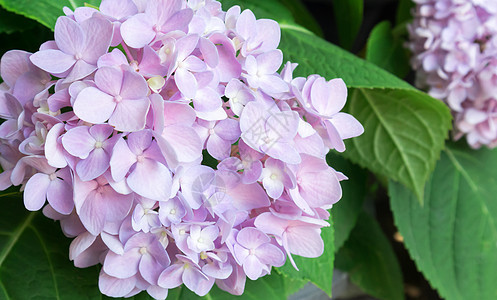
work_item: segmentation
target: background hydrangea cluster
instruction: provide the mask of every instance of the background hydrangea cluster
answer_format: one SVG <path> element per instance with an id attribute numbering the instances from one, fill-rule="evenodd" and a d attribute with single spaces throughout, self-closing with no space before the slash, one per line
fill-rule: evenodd
<path id="1" fill-rule="evenodd" d="M 410 48 L 414 54 L 412 64 L 417 73 L 417 80 L 418 86 L 428 89 L 430 95 L 445 101 L 453 111 L 455 126 L 454 138 L 458 139 L 465 135 L 469 145 L 474 148 L 478 148 L 484 145 L 491 147 L 497 146 L 497 8 L 495 1 L 477 0 L 413 0 L 416 4 L 414 22 L 408 27 L 411 39 Z"/>
<path id="2" fill-rule="evenodd" d="M 315 258 L 324 252 L 320 232 L 329 216 L 328 210 L 342 195 L 339 181 L 347 178 L 326 164 L 325 155 L 331 149 L 345 151 L 343 140 L 363 133 L 362 125 L 351 115 L 340 112 L 346 102 L 347 88 L 341 79 L 326 80 L 318 75 L 295 78 L 291 75 L 297 64 L 287 63 L 279 74 L 283 56 L 279 49 L 280 31 L 277 22 L 266 19 L 257 20 L 252 12 L 236 6 L 224 13 L 219 2 L 211 0 L 104 0 L 98 10 L 90 7 L 67 10 L 55 25 L 55 41 L 46 41 L 35 54 L 17 50 L 7 52 L 1 60 L 0 116 L 6 120 L 0 127 L 0 162 L 4 172 L 0 174 L 0 189 L 22 185 L 26 209 L 42 210 L 47 217 L 60 221 L 63 232 L 74 239 L 70 247 L 70 257 L 78 268 L 102 263 L 99 284 L 101 292 L 112 297 L 131 296 L 145 290 L 154 298 L 164 299 L 170 289 L 182 284 L 199 295 L 205 295 L 215 283 L 222 289 L 237 295 L 243 293 L 246 277 L 253 280 L 270 273 L 272 266 L 282 266 L 288 258 L 295 267 L 291 254 Z M 202 164 L 208 154 L 219 162 L 215 168 Z"/>

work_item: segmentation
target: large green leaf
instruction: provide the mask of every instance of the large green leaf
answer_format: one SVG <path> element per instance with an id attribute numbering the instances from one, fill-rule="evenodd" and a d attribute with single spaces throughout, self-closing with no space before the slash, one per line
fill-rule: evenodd
<path id="1" fill-rule="evenodd" d="M 371 32 L 367 42 L 367 46 L 366 59 L 371 62 L 384 69 L 402 78 L 406 76 L 410 68 L 407 54 L 404 46 L 405 40 L 394 35 L 392 29 L 390 22 L 384 21 L 375 26 Z"/>
<path id="2" fill-rule="evenodd" d="M 0 5 L 6 9 L 12 12 L 23 15 L 29 18 L 33 19 L 50 28 L 53 28 L 56 20 L 58 16 L 63 15 L 62 7 L 66 6 L 72 9 L 83 6 L 87 3 L 94 5 L 99 5 L 100 0 L 35 0 L 37 1 L 29 0 L 0 0 Z"/>
<path id="3" fill-rule="evenodd" d="M 9 12 L 4 9 L 0 8 L 0 33 L 5 33 L 10 34 L 14 32 L 20 32 L 25 30 L 30 29 L 36 26 L 36 22 L 27 20 L 22 16 Z"/>
<path id="4" fill-rule="evenodd" d="M 336 256 L 336 267 L 341 270 L 348 272 L 351 280 L 363 290 L 369 294 L 379 299 L 388 300 L 392 300 L 403 299 L 403 288 L 402 273 L 394 252 L 388 240 L 382 231 L 375 219 L 365 212 L 360 213 L 357 223 L 350 236 Z"/>
<path id="5" fill-rule="evenodd" d="M 425 189 L 424 205 L 420 205 L 410 191 L 392 181 L 389 185 L 389 191 L 395 221 L 411 256 L 434 288 L 438 290 L 441 296 L 449 300 L 458 299 L 497 299 L 497 272 L 497 201 L 497 150 L 482 149 L 477 151 L 471 150 L 462 145 L 456 146 L 451 145 L 443 153 Z"/>
<path id="6" fill-rule="evenodd" d="M 362 23 L 363 18 L 364 0 L 335 0 L 331 2 L 333 3 L 334 12 L 340 43 L 345 49 L 351 49 L 353 45 Z"/>
<path id="7" fill-rule="evenodd" d="M 277 268 L 281 273 L 291 278 L 304 281 L 310 281 L 327 293 L 330 297 L 331 295 L 334 255 L 334 243 L 333 226 L 322 228 L 321 236 L 323 239 L 325 247 L 324 252 L 319 258 L 307 258 L 294 255 L 293 257 L 298 268 L 299 266 L 299 271 L 295 270 L 288 259 L 284 266 Z M 329 221 L 332 225 L 331 217 Z"/>
<path id="8" fill-rule="evenodd" d="M 4 194 L 0 199 L 1 208 L 0 213 L 0 299 L 12 300 L 23 299 L 100 299 L 100 294 L 97 287 L 98 273 L 96 268 L 82 269 L 75 268 L 69 260 L 68 255 L 70 240 L 63 236 L 58 224 L 46 218 L 39 212 L 29 212 L 24 208 L 22 197 L 18 194 L 12 195 Z"/>
<path id="9" fill-rule="evenodd" d="M 341 182 L 342 189 L 343 193 L 342 198 L 338 203 L 334 204 L 331 210 L 331 213 L 333 217 L 334 233 L 334 249 L 335 253 L 340 249 L 349 236 L 355 225 L 360 212 L 361 212 L 363 203 L 366 196 L 368 174 L 365 170 L 350 162 L 341 156 L 337 155 L 335 151 L 330 151 L 326 157 L 328 164 L 337 170 L 344 173 L 349 179 Z"/>

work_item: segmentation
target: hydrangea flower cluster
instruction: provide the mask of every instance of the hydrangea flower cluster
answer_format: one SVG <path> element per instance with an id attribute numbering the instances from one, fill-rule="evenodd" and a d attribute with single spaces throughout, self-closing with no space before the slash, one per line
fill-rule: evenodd
<path id="1" fill-rule="evenodd" d="M 33 54 L 18 50 L 8 51 L 1 60 L 0 116 L 5 119 L 0 128 L 0 162 L 4 172 L 0 174 L 0 189 L 21 185 L 26 209 L 34 211 L 42 209 L 46 216 L 60 222 L 64 235 L 74 238 L 68 253 L 77 268 L 103 264 L 98 281 L 101 292 L 114 297 L 128 297 L 145 290 L 156 299 L 166 299 L 169 290 L 182 284 L 199 295 L 205 295 L 215 283 L 222 289 L 236 295 L 243 294 L 246 277 L 253 280 L 270 273 L 272 266 L 282 266 L 288 258 L 296 268 L 292 256 L 317 257 L 323 253 L 322 227 L 328 226 L 329 208 L 341 198 L 340 181 L 347 178 L 326 164 L 325 155 L 331 149 L 345 151 L 343 140 L 360 135 L 364 129 L 354 117 L 340 111 L 346 102 L 347 88 L 341 79 L 326 80 L 318 75 L 293 78 L 294 64 L 288 62 L 278 74 L 284 55 L 277 49 L 280 39 L 280 28 L 274 20 L 256 19 L 252 12 L 235 6 L 224 12 L 219 2 L 212 0 L 104 0 L 98 10 L 90 7 L 64 10 L 65 16 L 59 17 L 55 26 L 55 40 L 46 42 Z M 218 165 L 211 167 L 201 163 L 210 155 Z"/>
<path id="2" fill-rule="evenodd" d="M 497 146 L 497 8 L 495 1 L 483 0 L 414 0 L 416 7 L 414 13 L 414 22 L 408 26 L 411 40 L 409 46 L 413 53 L 412 64 L 417 73 L 417 85 L 422 88 L 427 88 L 430 95 L 446 102 L 453 112 L 454 118 L 454 138 L 458 139 L 465 135 L 468 143 L 473 148 L 478 148 L 484 145 L 491 147 Z"/>

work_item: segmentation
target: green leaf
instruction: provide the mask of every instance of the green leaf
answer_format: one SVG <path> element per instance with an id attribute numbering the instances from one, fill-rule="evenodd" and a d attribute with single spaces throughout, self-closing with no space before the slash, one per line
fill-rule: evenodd
<path id="1" fill-rule="evenodd" d="M 387 21 L 383 21 L 375 26 L 371 32 L 367 44 L 366 59 L 371 62 L 384 69 L 402 78 L 406 76 L 410 69 L 408 58 L 406 51 L 403 44 L 405 40 L 395 37 L 392 32 L 391 24 Z"/>
<path id="2" fill-rule="evenodd" d="M 24 31 L 33 28 L 37 23 L 29 20 L 28 20 L 22 16 L 12 13 L 0 8 L 0 33 L 5 33 L 10 34 L 15 32 Z"/>
<path id="3" fill-rule="evenodd" d="M 56 0 L 58 1 L 50 0 L 0 0 L 0 5 L 7 10 L 24 16 L 33 19 L 46 26 L 53 29 L 54 28 L 56 19 L 63 14 L 62 7 L 66 6 L 73 10 L 77 7 L 82 7 L 86 3 L 99 6 L 100 0 Z"/>
<path id="4" fill-rule="evenodd" d="M 412 19 L 413 17 L 411 13 L 412 9 L 415 7 L 415 3 L 411 0 L 399 0 L 396 16 L 396 25 L 404 24 L 409 23 Z"/>
<path id="5" fill-rule="evenodd" d="M 497 197 L 497 150 L 482 149 L 477 151 L 468 149 L 465 145 L 449 145 L 442 155 L 425 189 L 424 205 L 420 205 L 410 191 L 392 181 L 389 185 L 389 191 L 395 222 L 403 237 L 407 249 L 419 268 L 430 282 L 433 287 L 437 289 L 442 297 L 450 300 L 461 299 L 497 299 L 497 272 Z"/>
<path id="6" fill-rule="evenodd" d="M 392 300 L 403 299 L 403 285 L 401 269 L 391 246 L 375 219 L 365 212 L 361 212 L 358 221 L 349 238 L 341 250 L 337 253 L 336 266 L 339 269 L 349 273 L 351 280 L 364 291 L 379 299 Z"/>
<path id="7" fill-rule="evenodd" d="M 75 268 L 69 260 L 68 256 L 70 240 L 63 236 L 58 224 L 48 219 L 39 212 L 28 212 L 24 207 L 21 193 L 14 195 L 3 194 L 0 200 L 2 207 L 0 211 L 0 299 L 12 300 L 21 299 L 100 299 L 100 293 L 97 287 L 98 274 L 96 268 L 82 269 Z"/>
<path id="8" fill-rule="evenodd" d="M 321 27 L 313 16 L 302 2 L 301 0 L 278 0 L 283 3 L 292 14 L 294 18 L 296 23 L 308 29 L 317 35 L 323 38 L 323 33 Z M 259 2 L 261 0 L 251 0 Z"/>
<path id="9" fill-rule="evenodd" d="M 335 253 L 340 249 L 348 238 L 355 225 L 360 212 L 361 212 L 363 203 L 366 196 L 368 173 L 363 169 L 343 158 L 343 156 L 337 155 L 334 151 L 330 151 L 326 157 L 328 164 L 336 170 L 344 173 L 349 179 L 341 182 L 343 194 L 341 200 L 332 206 L 331 213 L 333 217 L 334 233 L 334 249 Z"/>
<path id="10" fill-rule="evenodd" d="M 333 0 L 334 13 L 336 21 L 340 43 L 340 45 L 349 50 L 351 49 L 362 24 L 364 0 Z"/>
<path id="11" fill-rule="evenodd" d="M 299 280 L 306 281 L 310 281 L 327 293 L 331 297 L 332 278 L 333 272 L 334 253 L 333 230 L 333 226 L 326 227 L 321 230 L 321 236 L 323 239 L 325 247 L 324 252 L 319 258 L 308 258 L 292 255 L 299 270 L 297 272 L 288 259 L 287 260 L 284 266 L 277 269 L 286 276 Z M 331 217 L 328 223 L 332 224 Z"/>

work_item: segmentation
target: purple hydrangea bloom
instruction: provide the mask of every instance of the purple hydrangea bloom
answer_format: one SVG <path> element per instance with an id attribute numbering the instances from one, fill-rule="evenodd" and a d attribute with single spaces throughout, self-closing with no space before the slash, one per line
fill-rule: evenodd
<path id="1" fill-rule="evenodd" d="M 468 143 L 472 148 L 478 148 L 485 145 L 491 148 L 497 146 L 497 121 L 495 108 L 497 79 L 497 60 L 496 56 L 497 46 L 497 7 L 493 1 L 448 0 L 444 1 L 426 0 L 415 0 L 414 21 L 409 26 L 410 40 L 409 47 L 413 53 L 412 64 L 417 73 L 417 85 L 428 90 L 429 94 L 436 98 L 443 100 L 451 109 L 454 116 L 454 140 L 465 136 Z"/>
<path id="2" fill-rule="evenodd" d="M 341 198 L 340 181 L 346 178 L 326 164 L 325 155 L 330 149 L 345 151 L 343 140 L 362 134 L 363 128 L 353 116 L 340 112 L 346 102 L 347 90 L 342 79 L 327 80 L 318 75 L 292 78 L 297 65 L 288 62 L 278 74 L 283 61 L 282 52 L 277 49 L 280 39 L 280 27 L 274 20 L 256 19 L 253 13 L 236 6 L 224 13 L 216 0 L 103 0 L 99 10 L 87 7 L 72 10 L 65 8 L 55 27 L 55 40 L 43 44 L 35 54 L 16 50 L 5 53 L 0 62 L 0 74 L 5 82 L 0 87 L 0 117 L 5 120 L 0 127 L 0 191 L 19 184 L 24 190 L 24 204 L 28 210 L 43 210 L 45 216 L 59 221 L 65 235 L 74 239 L 68 251 L 77 268 L 103 264 L 98 280 L 101 293 L 114 297 L 131 297 L 144 290 L 155 299 L 166 299 L 169 290 L 183 284 L 198 295 L 206 295 L 214 285 L 235 295 L 243 294 L 247 277 L 253 280 L 270 273 L 272 267 L 282 266 L 288 259 L 297 267 L 291 256 L 317 257 L 323 253 L 324 244 L 319 234 L 329 218 L 328 209 Z M 479 111 L 468 110 L 464 127 L 480 126 L 482 131 L 492 131 L 479 124 L 490 118 Z M 201 164 L 208 153 L 218 163 L 216 168 Z M 495 111 L 494 102 L 486 102 L 485 110 Z M 481 73 L 483 77 L 497 81 L 491 73 Z M 450 63 L 449 69 L 466 70 Z"/>

